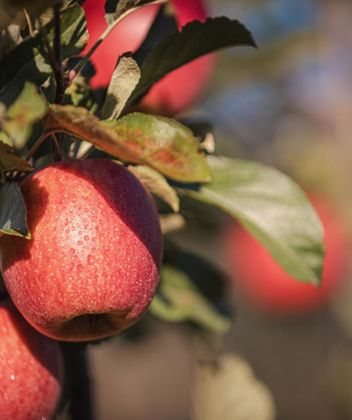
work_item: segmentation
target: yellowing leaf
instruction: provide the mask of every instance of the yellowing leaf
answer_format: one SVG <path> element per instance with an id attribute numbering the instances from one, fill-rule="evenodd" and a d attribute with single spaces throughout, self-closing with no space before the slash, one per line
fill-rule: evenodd
<path id="1" fill-rule="evenodd" d="M 85 109 L 68 105 L 66 106 L 52 105 L 44 124 L 47 129 L 55 129 L 67 132 L 92 144 L 115 157 L 128 162 L 147 165 L 166 176 L 179 182 L 209 182 L 211 178 L 211 173 L 205 155 L 201 152 L 199 142 L 190 129 L 174 120 L 162 117 L 138 113 L 130 114 L 116 121 L 112 120 L 102 121 Z"/>
<path id="2" fill-rule="evenodd" d="M 30 136 L 32 132 L 32 125 L 44 116 L 48 108 L 47 103 L 34 84 L 26 82 L 20 94 L 12 105 L 7 109 L 1 122 L 3 129 L 13 141 L 17 148 L 23 147 L 26 141 Z"/>

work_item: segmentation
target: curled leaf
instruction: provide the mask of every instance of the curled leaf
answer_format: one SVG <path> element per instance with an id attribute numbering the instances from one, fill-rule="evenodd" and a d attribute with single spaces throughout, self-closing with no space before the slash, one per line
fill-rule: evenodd
<path id="1" fill-rule="evenodd" d="M 129 171 L 133 173 L 142 183 L 150 192 L 154 194 L 160 198 L 170 206 L 174 212 L 179 212 L 179 199 L 175 190 L 168 184 L 166 180 L 161 174 L 150 168 L 143 166 L 129 166 Z"/>
<path id="2" fill-rule="evenodd" d="M 115 157 L 128 162 L 146 165 L 161 173 L 169 178 L 182 182 L 210 182 L 211 174 L 206 158 L 200 149 L 199 142 L 190 129 L 174 120 L 162 117 L 138 113 L 130 114 L 116 121 L 112 120 L 101 121 L 84 108 L 69 106 L 52 105 L 44 123 L 47 129 L 55 129 L 67 132 L 90 143 L 109 154 Z"/>
<path id="3" fill-rule="evenodd" d="M 131 94 L 139 82 L 140 76 L 140 70 L 138 64 L 132 57 L 122 56 L 119 61 L 115 69 L 107 91 L 106 98 L 102 111 L 102 118 L 107 119 L 117 119 L 120 115 L 126 104 Z"/>
<path id="4" fill-rule="evenodd" d="M 17 171 L 22 172 L 29 172 L 33 170 L 32 166 L 28 162 L 17 155 L 9 145 L 1 141 L 0 142 L 0 171 L 4 173 L 7 172 L 13 172 Z"/>
<path id="5" fill-rule="evenodd" d="M 27 222 L 26 218 L 27 214 L 26 207 L 21 190 L 17 183 L 10 183 L 3 185 L 0 189 L 0 232 L 10 235 L 20 236 L 30 240 L 30 234 L 28 230 Z"/>
<path id="6" fill-rule="evenodd" d="M 225 317 L 216 311 L 212 306 L 193 284 L 188 276 L 183 272 L 171 266 L 164 265 L 161 272 L 161 282 L 159 292 L 154 298 L 150 307 L 150 312 L 154 315 L 166 321 L 172 322 L 187 321 L 192 321 L 209 330 L 215 333 L 222 334 L 229 330 L 230 325 L 230 321 Z"/>

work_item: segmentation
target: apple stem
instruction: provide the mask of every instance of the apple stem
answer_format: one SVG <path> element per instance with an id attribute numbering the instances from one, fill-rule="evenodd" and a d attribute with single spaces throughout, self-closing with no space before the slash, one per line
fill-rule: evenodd
<path id="1" fill-rule="evenodd" d="M 60 15 L 62 6 L 63 4 L 63 0 L 56 0 L 54 7 L 54 26 L 55 28 L 54 43 L 53 47 L 55 60 L 54 61 L 54 72 L 56 83 L 56 90 L 55 103 L 59 104 L 63 103 L 64 99 L 65 91 L 69 83 L 69 78 L 65 74 L 62 61 L 61 46 L 61 19 Z M 57 137 L 54 134 L 52 137 L 52 143 L 54 154 L 54 161 L 61 161 L 62 159 L 60 144 Z"/>
<path id="2" fill-rule="evenodd" d="M 94 410 L 91 389 L 91 380 L 89 372 L 89 363 L 87 353 L 87 346 L 82 344 L 62 343 L 61 345 L 63 350 L 65 366 L 66 398 L 69 402 L 69 415 L 72 420 L 79 419 L 90 420 L 94 420 Z"/>
<path id="3" fill-rule="evenodd" d="M 56 0 L 54 7 L 54 24 L 55 30 L 53 50 L 54 54 L 54 71 L 56 83 L 56 92 L 55 103 L 59 104 L 63 102 L 64 94 L 66 87 L 67 83 L 65 82 L 64 69 L 63 71 L 61 48 L 61 21 L 60 14 L 62 6 L 62 0 Z"/>

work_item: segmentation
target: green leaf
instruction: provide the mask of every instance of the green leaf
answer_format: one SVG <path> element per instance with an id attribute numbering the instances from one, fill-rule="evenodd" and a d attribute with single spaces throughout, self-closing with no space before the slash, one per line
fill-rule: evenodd
<path id="1" fill-rule="evenodd" d="M 320 285 L 324 252 L 323 241 L 323 230 L 318 217 L 303 191 L 287 176 L 274 169 L 257 163 L 216 157 L 209 157 L 209 161 L 214 177 L 212 183 L 197 190 L 182 190 L 185 195 L 205 204 L 216 207 L 236 219 L 267 248 L 276 261 L 291 275 L 299 280 Z"/>
<path id="2" fill-rule="evenodd" d="M 14 89 L 17 90 L 22 87 L 25 81 L 29 81 L 37 85 L 41 85 L 52 72 L 51 68 L 46 58 L 46 52 L 43 43 L 43 35 L 40 31 L 35 37 L 29 37 L 16 47 L 0 61 L 0 100 L 6 103 L 8 102 L 7 97 L 12 96 Z M 82 8 L 76 4 L 63 11 L 61 20 L 62 32 L 62 60 L 79 54 L 83 49 L 85 45 L 87 37 L 85 16 Z M 51 44 L 54 37 L 54 26 L 52 21 L 43 27 L 47 34 L 48 39 Z"/>
<path id="3" fill-rule="evenodd" d="M 139 82 L 140 76 L 140 70 L 138 65 L 133 58 L 126 56 L 121 56 L 115 69 L 110 83 L 108 89 L 105 102 L 102 111 L 102 118 L 107 119 L 117 119 L 120 115 L 126 104 L 131 94 Z"/>
<path id="4" fill-rule="evenodd" d="M 209 330 L 216 333 L 224 333 L 230 328 L 230 321 L 216 311 L 200 293 L 185 273 L 168 265 L 164 265 L 161 271 L 161 283 L 159 288 L 159 292 L 154 298 L 149 309 L 152 314 L 166 321 L 174 322 L 187 321 L 192 321 Z"/>
<path id="5" fill-rule="evenodd" d="M 9 137 L 4 131 L 0 131 L 0 142 L 3 143 L 4 143 L 9 146 L 13 146 L 13 142 L 12 141 Z"/>
<path id="6" fill-rule="evenodd" d="M 181 182 L 208 182 L 211 178 L 210 170 L 205 156 L 200 152 L 199 143 L 190 130 L 181 124 L 171 119 L 139 113 L 130 114 L 116 121 L 112 120 L 101 121 L 85 109 L 71 106 L 52 105 L 44 124 L 47 129 L 56 129 L 67 132 L 92 144 L 111 155 L 128 162 L 147 165 L 168 177 Z"/>
<path id="7" fill-rule="evenodd" d="M 178 196 L 175 190 L 168 184 L 166 180 L 161 174 L 150 168 L 145 166 L 129 166 L 128 170 L 133 173 L 150 192 L 157 196 L 170 206 L 174 212 L 178 212 L 180 205 Z"/>
<path id="8" fill-rule="evenodd" d="M 153 48 L 144 61 L 141 68 L 141 78 L 135 90 L 127 103 L 130 105 L 137 101 L 150 89 L 152 85 L 162 79 L 165 75 L 191 61 L 202 56 L 220 49 L 228 47 L 241 46 L 256 46 L 255 42 L 250 32 L 240 22 L 224 17 L 208 18 L 206 22 L 202 23 L 198 21 L 194 21 L 183 27 L 182 32 L 176 33 L 167 37 Z"/>
<path id="9" fill-rule="evenodd" d="M 28 162 L 17 155 L 9 145 L 1 141 L 0 142 L 0 173 L 19 171 L 20 172 L 29 172 L 33 170 L 32 166 Z"/>
<path id="10" fill-rule="evenodd" d="M 30 234 L 28 230 L 26 219 L 27 212 L 26 211 L 26 207 L 21 190 L 17 183 L 4 184 L 0 189 L 0 232 L 4 234 L 19 236 L 30 239 Z"/>
<path id="11" fill-rule="evenodd" d="M 17 145 L 23 146 L 32 133 L 32 128 L 33 124 L 42 118 L 45 114 L 48 108 L 46 101 L 36 88 L 32 83 L 26 82 L 22 91 L 13 104 L 7 109 L 3 118 L 1 118 L 2 128 L 14 142 Z"/>

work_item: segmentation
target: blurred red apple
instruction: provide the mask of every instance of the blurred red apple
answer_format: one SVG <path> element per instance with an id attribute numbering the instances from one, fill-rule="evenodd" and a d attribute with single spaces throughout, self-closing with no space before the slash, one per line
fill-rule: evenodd
<path id="1" fill-rule="evenodd" d="M 51 165 L 26 178 L 21 185 L 28 212 L 28 224 L 33 239 L 28 241 L 18 237 L 5 236 L 0 239 L 1 266 L 5 285 L 14 303 L 29 323 L 42 333 L 53 338 L 70 341 L 91 340 L 117 334 L 135 322 L 143 315 L 152 299 L 158 283 L 162 252 L 162 238 L 158 214 L 149 194 L 138 180 L 123 166 L 108 160 L 68 161 Z"/>
<path id="2" fill-rule="evenodd" d="M 26 420 L 49 419 L 54 415 L 61 393 L 62 362 L 59 347 L 57 343 L 41 335 L 28 324 L 17 311 L 9 299 L 0 300 L 0 420 Z"/>
<path id="3" fill-rule="evenodd" d="M 274 260 L 267 250 L 251 235 L 237 225 L 233 225 L 225 235 L 225 257 L 232 274 L 232 279 L 238 291 L 245 300 L 253 306 L 269 313 L 293 314 L 309 311 L 319 307 L 331 299 L 342 280 L 347 261 L 347 245 L 344 233 L 344 228 L 330 204 L 320 198 L 314 197 L 312 202 L 322 222 L 325 232 L 326 255 L 324 264 L 322 286 L 320 287 L 298 281 L 285 272 Z"/>
<path id="4" fill-rule="evenodd" d="M 168 75 L 153 87 L 141 103 L 142 108 L 152 112 L 171 116 L 180 112 L 191 105 L 199 98 L 213 71 L 215 56 L 209 55 L 200 58 L 176 70 Z M 109 83 L 118 58 L 124 52 L 135 51 L 140 46 L 146 36 L 159 9 L 160 5 L 150 5 L 130 15 L 122 21 L 116 27 L 103 42 L 92 56 L 92 61 L 96 69 L 96 73 L 91 82 L 93 88 L 106 87 Z M 83 54 L 95 43 L 106 27 L 104 7 L 105 0 L 86 0 L 83 5 L 86 14 L 88 29 L 90 36 L 88 45 Z M 175 15 L 179 30 L 186 24 L 194 20 L 204 21 L 207 16 L 203 0 L 172 0 L 171 3 L 175 11 Z"/>

